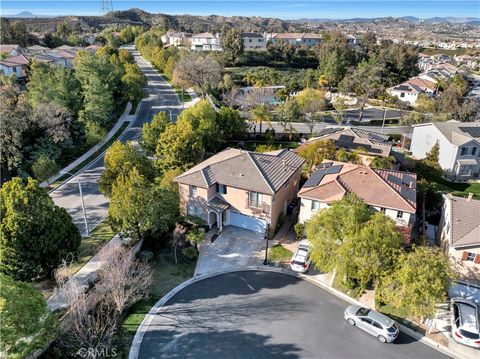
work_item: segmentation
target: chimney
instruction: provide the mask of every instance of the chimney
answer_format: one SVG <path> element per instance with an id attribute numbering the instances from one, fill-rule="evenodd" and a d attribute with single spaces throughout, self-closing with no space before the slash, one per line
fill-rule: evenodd
<path id="1" fill-rule="evenodd" d="M 413 181 L 410 181 L 409 184 L 409 189 L 413 189 Z"/>
<path id="2" fill-rule="evenodd" d="M 467 198 L 466 201 L 467 202 L 471 202 L 471 201 L 473 197 L 473 193 L 469 193 Z"/>

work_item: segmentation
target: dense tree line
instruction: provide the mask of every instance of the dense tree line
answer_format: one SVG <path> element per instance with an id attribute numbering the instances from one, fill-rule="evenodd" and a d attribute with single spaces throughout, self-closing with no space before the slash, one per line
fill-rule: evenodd
<path id="1" fill-rule="evenodd" d="M 32 166 L 41 158 L 47 158 L 58 165 L 64 165 L 80 155 L 90 146 L 100 141 L 105 135 L 117 116 L 122 112 L 127 101 L 137 102 L 143 96 L 144 76 L 127 50 L 119 50 L 109 47 L 102 47 L 96 55 L 81 50 L 75 60 L 75 69 L 34 62 L 30 66 L 27 90 L 22 92 L 18 86 L 4 79 L 0 93 L 0 98 L 3 105 L 0 110 L 1 120 L 1 164 L 3 180 L 19 175 L 25 177 L 32 173 Z M 35 176 L 43 179 L 43 175 L 36 171 Z"/>

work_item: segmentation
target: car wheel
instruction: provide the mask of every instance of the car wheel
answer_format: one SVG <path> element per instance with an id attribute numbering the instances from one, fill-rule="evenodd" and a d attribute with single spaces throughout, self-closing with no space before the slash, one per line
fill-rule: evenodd
<path id="1" fill-rule="evenodd" d="M 379 341 L 383 343 L 386 343 L 387 341 L 385 337 L 381 335 L 379 335 L 378 338 Z"/>
<path id="2" fill-rule="evenodd" d="M 355 326 L 356 325 L 355 321 L 351 318 L 350 318 L 347 320 L 350 325 Z"/>

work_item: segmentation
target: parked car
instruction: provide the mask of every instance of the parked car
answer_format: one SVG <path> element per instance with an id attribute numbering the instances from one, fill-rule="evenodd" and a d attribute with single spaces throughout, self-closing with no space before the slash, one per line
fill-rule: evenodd
<path id="1" fill-rule="evenodd" d="M 350 325 L 355 326 L 376 337 L 381 343 L 391 343 L 397 338 L 399 331 L 394 321 L 390 318 L 376 311 L 355 305 L 348 306 L 344 313 L 344 317 Z"/>
<path id="2" fill-rule="evenodd" d="M 308 271 L 311 260 L 310 257 L 310 244 L 308 240 L 302 240 L 299 244 L 290 262 L 290 266 L 292 270 L 296 272 L 305 273 Z"/>
<path id="3" fill-rule="evenodd" d="M 479 306 L 472 301 L 464 298 L 459 297 L 451 299 L 451 335 L 457 342 L 475 348 L 480 348 L 480 313 Z"/>

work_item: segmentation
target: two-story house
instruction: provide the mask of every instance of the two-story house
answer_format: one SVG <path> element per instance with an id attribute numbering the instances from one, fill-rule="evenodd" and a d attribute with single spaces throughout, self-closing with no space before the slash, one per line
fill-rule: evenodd
<path id="1" fill-rule="evenodd" d="M 309 47 L 319 44 L 323 43 L 323 38 L 321 35 L 313 33 L 276 33 L 274 34 L 267 34 L 267 40 L 274 44 L 280 41 L 283 41 L 293 46 L 300 46 L 305 45 Z"/>
<path id="2" fill-rule="evenodd" d="M 221 230 L 225 226 L 233 226 L 245 228 L 262 234 L 268 227 L 275 228 L 281 213 L 285 214 L 289 203 L 296 197 L 299 189 L 301 170 L 304 160 L 289 150 L 281 150 L 265 153 L 259 153 L 228 148 L 202 162 L 174 179 L 179 184 L 180 210 L 182 214 L 201 218 L 211 227 L 215 225 Z"/>
<path id="3" fill-rule="evenodd" d="M 221 46 L 219 33 L 214 35 L 210 33 L 206 32 L 207 33 L 203 33 L 197 34 L 192 36 L 191 41 L 191 49 L 198 51 L 221 51 L 223 50 Z"/>
<path id="4" fill-rule="evenodd" d="M 330 128 L 326 128 L 319 131 L 318 136 L 310 139 L 305 143 L 293 150 L 296 153 L 300 153 L 304 147 L 321 140 L 331 140 L 334 142 L 337 149 L 343 149 L 348 152 L 360 149 L 364 149 L 365 153 L 359 155 L 365 165 L 369 165 L 375 157 L 388 157 L 390 156 L 394 158 L 394 165 L 398 167 L 398 165 L 402 160 L 404 156 L 400 153 L 392 150 L 392 144 L 389 140 L 389 135 L 386 135 L 360 129 L 348 127 L 343 128 L 335 127 Z"/>
<path id="5" fill-rule="evenodd" d="M 397 97 L 400 101 L 409 103 L 411 105 L 415 105 L 419 95 L 424 94 L 428 96 L 434 96 L 437 87 L 436 83 L 430 81 L 424 78 L 418 77 L 414 77 L 401 84 L 392 87 L 386 90 L 392 96 Z"/>
<path id="6" fill-rule="evenodd" d="M 20 46 L 17 44 L 0 44 L 0 53 L 7 56 L 17 56 L 20 52 Z"/>
<path id="7" fill-rule="evenodd" d="M 6 76 L 15 75 L 18 79 L 22 79 L 26 77 L 26 73 L 25 69 L 29 62 L 29 61 L 24 55 L 20 54 L 16 56 L 11 56 L 0 60 L 0 72 Z"/>
<path id="8" fill-rule="evenodd" d="M 437 234 L 437 245 L 441 246 L 450 259 L 454 267 L 459 273 L 464 280 L 473 280 L 480 284 L 480 200 L 473 199 L 471 193 L 468 198 L 457 197 L 449 194 L 444 196 L 444 204 Z"/>
<path id="9" fill-rule="evenodd" d="M 326 160 L 319 165 L 317 169 L 304 184 L 298 194 L 301 200 L 299 223 L 306 223 L 318 211 L 324 208 L 328 208 L 333 202 L 341 200 L 348 193 L 353 193 L 367 203 L 373 211 L 378 211 L 393 219 L 403 235 L 404 244 L 409 244 L 411 240 L 411 234 L 415 220 L 416 204 L 416 174 L 393 170 L 375 169 L 355 164 Z"/>
<path id="10" fill-rule="evenodd" d="M 419 159 L 425 158 L 435 144 L 439 144 L 439 164 L 449 178 L 456 180 L 466 180 L 480 177 L 480 122 L 466 123 L 455 121 L 448 121 L 446 122 L 438 122 L 413 125 L 413 132 L 411 144 L 411 149 L 413 157 Z"/>
<path id="11" fill-rule="evenodd" d="M 267 49 L 267 42 L 265 38 L 261 34 L 252 32 L 245 32 L 241 34 L 241 35 L 244 42 L 244 50 L 249 51 L 266 51 Z"/>
<path id="12" fill-rule="evenodd" d="M 190 47 L 191 45 L 192 34 L 181 32 L 168 31 L 168 32 L 161 36 L 162 41 L 165 47 L 166 46 L 172 46 L 181 47 L 185 46 L 186 47 Z"/>

